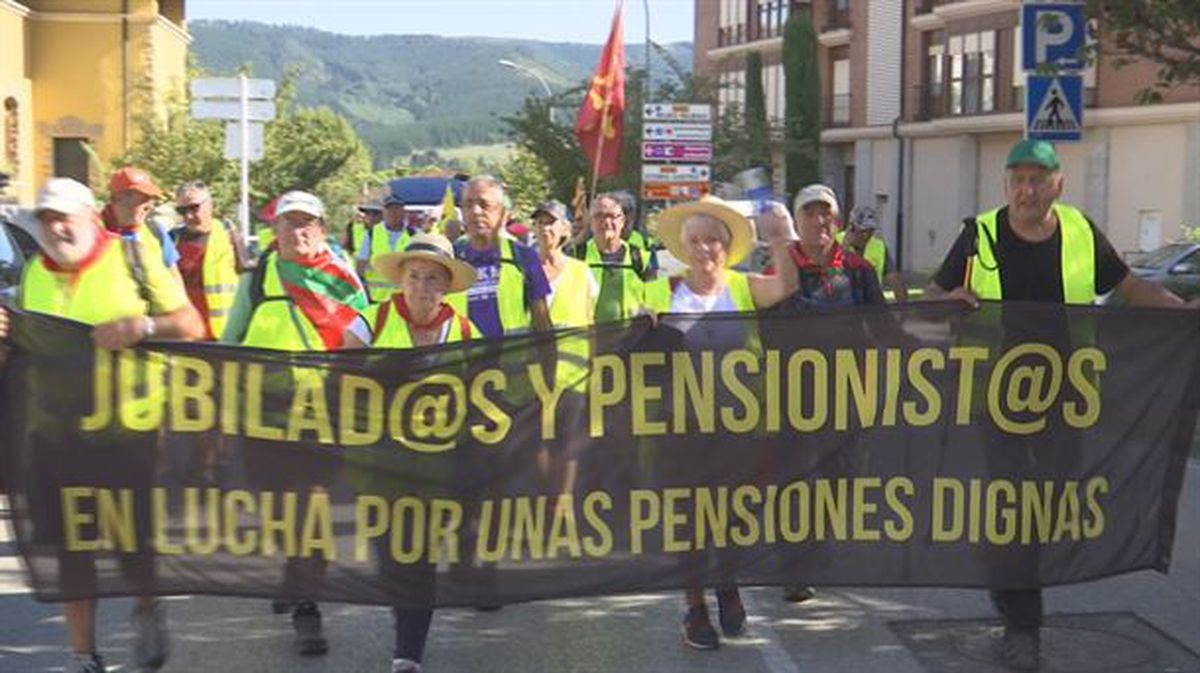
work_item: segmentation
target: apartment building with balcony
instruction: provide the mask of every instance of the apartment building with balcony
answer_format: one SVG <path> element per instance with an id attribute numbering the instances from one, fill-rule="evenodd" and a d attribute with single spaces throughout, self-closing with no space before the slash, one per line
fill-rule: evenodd
<path id="1" fill-rule="evenodd" d="M 1024 75 L 1020 68 L 1020 0 L 821 0 L 782 2 L 763 0 L 697 0 L 695 70 L 719 78 L 721 105 L 740 101 L 745 52 L 756 49 L 764 54 L 764 64 L 775 64 L 782 49 L 782 28 L 774 28 L 772 9 L 777 13 L 810 11 L 818 34 L 823 106 L 822 167 L 823 179 L 838 190 L 846 207 L 869 204 L 879 210 L 883 235 L 908 269 L 927 270 L 936 266 L 967 216 L 1003 203 L 1003 160 L 1010 145 L 1022 136 Z M 1063 200 L 1083 207 L 1122 252 L 1144 249 L 1177 237 L 1183 225 L 1200 226 L 1200 86 L 1181 87 L 1169 93 L 1160 104 L 1138 105 L 1135 94 L 1153 80 L 1156 67 L 1148 62 L 1117 68 L 1110 57 L 1102 57 L 1085 74 L 1084 141 L 1058 144 L 1067 180 Z M 782 67 L 777 88 L 768 87 L 768 110 L 783 112 Z"/>

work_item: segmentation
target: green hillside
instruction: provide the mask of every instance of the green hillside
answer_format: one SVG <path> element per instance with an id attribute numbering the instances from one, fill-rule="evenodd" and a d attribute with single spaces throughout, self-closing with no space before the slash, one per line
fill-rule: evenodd
<path id="1" fill-rule="evenodd" d="M 211 75 L 232 75 L 247 63 L 255 76 L 278 79 L 293 63 L 302 67 L 297 96 L 303 105 L 325 105 L 348 117 L 371 147 L 378 165 L 389 165 L 393 159 L 407 157 L 413 150 L 491 144 L 505 141 L 500 118 L 517 110 L 526 96 L 542 91 L 536 80 L 497 63 L 504 58 L 538 71 L 555 91 L 581 86 L 597 63 L 601 47 L 597 45 L 486 38 L 455 38 L 421 35 L 349 36 L 305 28 L 248 22 L 196 21 L 188 23 L 194 39 L 192 50 L 201 69 Z M 676 61 L 690 68 L 691 44 L 681 43 L 667 46 Z M 626 47 L 631 66 L 641 67 L 643 50 L 640 44 Z M 666 77 L 670 69 L 656 54 L 652 64 L 656 77 Z"/>

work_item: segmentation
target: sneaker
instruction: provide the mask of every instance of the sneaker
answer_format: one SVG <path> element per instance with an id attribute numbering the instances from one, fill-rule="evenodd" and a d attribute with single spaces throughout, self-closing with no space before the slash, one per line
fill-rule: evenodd
<path id="1" fill-rule="evenodd" d="M 395 658 L 392 662 L 391 673 L 421 673 L 421 664 L 411 660 L 403 658 Z"/>
<path id="2" fill-rule="evenodd" d="M 696 649 L 705 650 L 714 650 L 720 648 L 719 636 L 711 624 L 705 607 L 690 607 L 683 622 L 683 639 L 685 644 Z"/>
<path id="3" fill-rule="evenodd" d="M 294 641 L 298 653 L 303 656 L 317 656 L 325 654 L 328 650 L 328 643 L 322 631 L 322 620 L 320 611 L 315 603 L 308 601 L 298 603 L 292 615 L 292 620 L 295 634 Z"/>
<path id="4" fill-rule="evenodd" d="M 1040 656 L 1040 637 L 1037 629 L 1020 629 L 1005 627 L 1001 652 L 1005 664 L 1010 668 L 1023 671 L 1034 671 L 1038 669 Z"/>
<path id="5" fill-rule="evenodd" d="M 785 601 L 793 603 L 800 603 L 809 600 L 815 596 L 815 592 L 812 587 L 796 585 L 785 586 L 783 596 Z"/>
<path id="6" fill-rule="evenodd" d="M 727 637 L 737 637 L 745 634 L 747 615 L 737 589 L 717 591 L 717 595 L 719 611 L 719 621 L 723 634 Z"/>
<path id="7" fill-rule="evenodd" d="M 164 665 L 169 655 L 169 641 L 166 623 L 165 607 L 161 601 L 155 601 L 150 609 L 143 611 L 135 608 L 131 616 L 131 623 L 135 633 L 132 651 L 134 666 L 143 671 L 156 671 Z"/>
<path id="8" fill-rule="evenodd" d="M 65 673 L 106 673 L 106 669 L 102 659 L 98 654 L 72 654 L 70 660 L 65 668 Z"/>

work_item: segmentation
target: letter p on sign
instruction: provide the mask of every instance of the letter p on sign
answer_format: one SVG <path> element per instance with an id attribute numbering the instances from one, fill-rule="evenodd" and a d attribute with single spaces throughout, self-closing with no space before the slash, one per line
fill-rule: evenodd
<path id="1" fill-rule="evenodd" d="M 1024 71 L 1034 71 L 1045 65 L 1054 65 L 1060 70 L 1081 70 L 1085 65 L 1081 53 L 1086 35 L 1086 24 L 1083 5 L 1074 3 L 1052 3 L 1026 2 L 1022 9 L 1022 61 Z"/>

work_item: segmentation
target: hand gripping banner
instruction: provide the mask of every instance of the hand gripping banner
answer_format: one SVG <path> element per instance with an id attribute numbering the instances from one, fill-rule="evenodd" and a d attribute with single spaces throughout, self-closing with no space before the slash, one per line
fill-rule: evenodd
<path id="1" fill-rule="evenodd" d="M 988 303 L 979 311 L 933 302 L 882 310 L 779 315 L 674 316 L 445 348 L 302 355 L 204 344 L 156 344 L 119 353 L 94 349 L 86 327 L 17 312 L 0 403 L 3 464 L 17 542 L 37 597 L 51 601 L 103 595 L 219 594 L 440 607 L 731 584 L 873 585 L 1018 588 L 1077 582 L 1169 564 L 1184 464 L 1196 422 L 1199 325 L 1195 312 Z"/>

